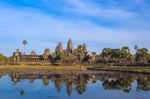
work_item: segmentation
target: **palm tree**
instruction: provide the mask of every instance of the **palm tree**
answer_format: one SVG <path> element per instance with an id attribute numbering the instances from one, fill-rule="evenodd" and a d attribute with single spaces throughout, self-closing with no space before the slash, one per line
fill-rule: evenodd
<path id="1" fill-rule="evenodd" d="M 138 49 L 138 45 L 135 45 L 134 48 L 137 52 Z"/>
<path id="2" fill-rule="evenodd" d="M 76 49 L 77 52 L 78 60 L 80 63 L 82 59 L 83 60 L 86 52 L 87 52 L 86 46 L 82 45 L 78 45 L 77 50 Z"/>
<path id="3" fill-rule="evenodd" d="M 24 50 L 24 55 L 25 53 L 25 48 L 28 42 L 26 41 L 28 40 L 23 40 Z"/>
<path id="4" fill-rule="evenodd" d="M 111 57 L 111 61 L 114 63 L 119 63 L 120 57 L 119 59 L 120 55 L 120 49 L 112 49 L 111 54 L 112 54 Z"/>
<path id="5" fill-rule="evenodd" d="M 142 48 L 137 50 L 135 59 L 136 61 L 137 62 L 141 64 L 147 64 L 149 57 L 149 53 L 147 48 Z"/>
<path id="6" fill-rule="evenodd" d="M 110 58 L 112 54 L 112 49 L 110 48 L 104 48 L 102 52 L 102 58 L 104 62 L 108 63 L 110 60 Z"/>
<path id="7" fill-rule="evenodd" d="M 121 62 L 122 63 L 125 65 L 127 65 L 127 61 L 128 62 L 132 59 L 128 59 L 132 57 L 130 57 L 131 55 L 129 47 L 125 46 L 124 48 L 123 46 L 120 52 L 120 56 Z"/>
<path id="8" fill-rule="evenodd" d="M 50 55 L 50 49 L 46 48 L 48 49 L 45 49 L 43 56 L 43 57 L 46 61 L 49 57 Z"/>

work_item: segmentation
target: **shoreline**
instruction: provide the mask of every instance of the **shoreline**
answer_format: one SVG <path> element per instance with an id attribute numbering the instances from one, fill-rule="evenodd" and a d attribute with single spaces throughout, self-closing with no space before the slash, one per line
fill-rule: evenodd
<path id="1" fill-rule="evenodd" d="M 136 74 L 143 74 L 150 75 L 150 67 L 140 67 L 142 66 L 135 67 L 131 66 L 129 67 L 125 67 L 111 66 L 107 66 L 103 67 L 97 66 L 93 67 L 95 66 L 16 66 L 18 65 L 14 66 L 10 65 L 8 66 L 0 66 L 0 73 L 15 73 L 32 74 L 84 74 L 89 73 L 87 74 L 97 73 L 101 73 L 110 72 L 119 73 Z"/>
<path id="2" fill-rule="evenodd" d="M 134 66 L 125 67 L 111 66 L 107 67 L 98 67 L 88 68 L 89 70 L 100 71 L 107 71 L 114 72 L 127 73 L 141 74 L 146 74 L 150 75 L 150 67 L 145 67 L 139 66 L 135 67 L 137 66 L 132 67 Z"/>

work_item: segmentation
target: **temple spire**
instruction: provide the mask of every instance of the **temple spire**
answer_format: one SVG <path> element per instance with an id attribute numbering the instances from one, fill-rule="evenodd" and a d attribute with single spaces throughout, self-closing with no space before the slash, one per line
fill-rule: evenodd
<path id="1" fill-rule="evenodd" d="M 74 49 L 72 40 L 70 38 L 67 45 L 67 50 L 70 51 L 72 51 Z"/>

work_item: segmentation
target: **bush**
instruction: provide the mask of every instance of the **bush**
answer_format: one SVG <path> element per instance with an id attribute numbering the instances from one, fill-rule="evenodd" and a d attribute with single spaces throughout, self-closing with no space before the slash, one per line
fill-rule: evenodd
<path id="1" fill-rule="evenodd" d="M 9 58 L 8 57 L 3 55 L 3 54 L 0 53 L 0 62 L 8 62 L 9 60 Z"/>

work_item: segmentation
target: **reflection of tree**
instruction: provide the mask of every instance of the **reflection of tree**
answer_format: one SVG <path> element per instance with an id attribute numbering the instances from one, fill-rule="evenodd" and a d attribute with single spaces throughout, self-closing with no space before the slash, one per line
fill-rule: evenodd
<path id="1" fill-rule="evenodd" d="M 47 76 L 48 75 L 44 75 L 43 79 L 41 80 L 43 80 L 43 84 L 47 86 L 48 84 L 49 86 L 49 80 Z"/>
<path id="2" fill-rule="evenodd" d="M 141 90 L 145 91 L 149 91 L 150 89 L 150 78 L 142 76 L 143 77 L 139 77 L 137 80 L 137 91 Z"/>
<path id="3" fill-rule="evenodd" d="M 103 84 L 103 88 L 109 90 L 117 89 L 118 90 L 123 90 L 125 92 L 130 92 L 131 90 L 131 80 L 126 78 L 119 78 L 118 80 L 118 78 L 115 80 L 104 80 Z"/>
<path id="4" fill-rule="evenodd" d="M 67 90 L 68 96 L 71 96 L 73 87 L 73 83 L 70 81 L 71 82 L 67 82 Z"/>
<path id="5" fill-rule="evenodd" d="M 22 88 L 20 91 L 20 95 L 23 96 L 25 94 L 25 90 Z"/>
<path id="6" fill-rule="evenodd" d="M 14 84 L 18 84 L 16 83 L 20 82 L 21 77 L 19 73 L 15 73 L 17 74 L 13 74 L 9 76 L 12 82 L 14 82 Z"/>
<path id="7" fill-rule="evenodd" d="M 59 79 L 56 79 L 54 83 L 57 90 L 59 93 L 61 91 L 62 83 L 63 83 L 61 79 L 57 78 Z"/>
<path id="8" fill-rule="evenodd" d="M 5 74 L 0 73 L 0 78 L 3 76 L 5 76 Z"/>
<path id="9" fill-rule="evenodd" d="M 75 90 L 79 93 L 77 94 L 82 94 L 86 91 L 87 85 L 87 84 L 95 82 L 97 80 L 101 80 L 99 81 L 103 82 L 103 88 L 107 90 L 113 90 L 115 89 L 120 90 L 126 92 L 130 92 L 131 90 L 131 84 L 135 79 L 137 82 L 137 91 L 142 90 L 146 91 L 150 91 L 150 76 L 142 75 L 134 75 L 116 74 L 81 74 L 49 74 L 51 75 L 45 74 L 46 75 L 41 74 L 37 75 L 38 74 L 32 74 L 28 75 L 16 73 L 14 74 L 9 75 L 9 76 L 12 82 L 15 82 L 16 85 L 18 83 L 16 82 L 24 81 L 24 79 L 29 79 L 31 84 L 36 79 L 42 79 L 43 83 L 43 85 L 49 85 L 49 83 L 50 79 L 52 83 L 54 83 L 56 89 L 59 93 L 61 91 L 62 85 L 66 85 L 66 90 L 68 94 L 68 96 L 71 96 L 73 88 L 75 87 Z M 20 95 L 24 95 L 25 93 L 24 89 L 26 88 L 22 86 L 20 91 Z"/>
<path id="10" fill-rule="evenodd" d="M 82 75 L 81 74 L 78 78 L 78 83 L 77 81 L 76 89 L 79 95 L 80 94 L 84 94 L 82 93 L 86 91 L 86 89 L 87 85 L 86 87 L 85 77 Z"/>
<path id="11" fill-rule="evenodd" d="M 29 79 L 30 84 L 31 83 L 35 83 L 34 82 L 35 79 Z"/>

